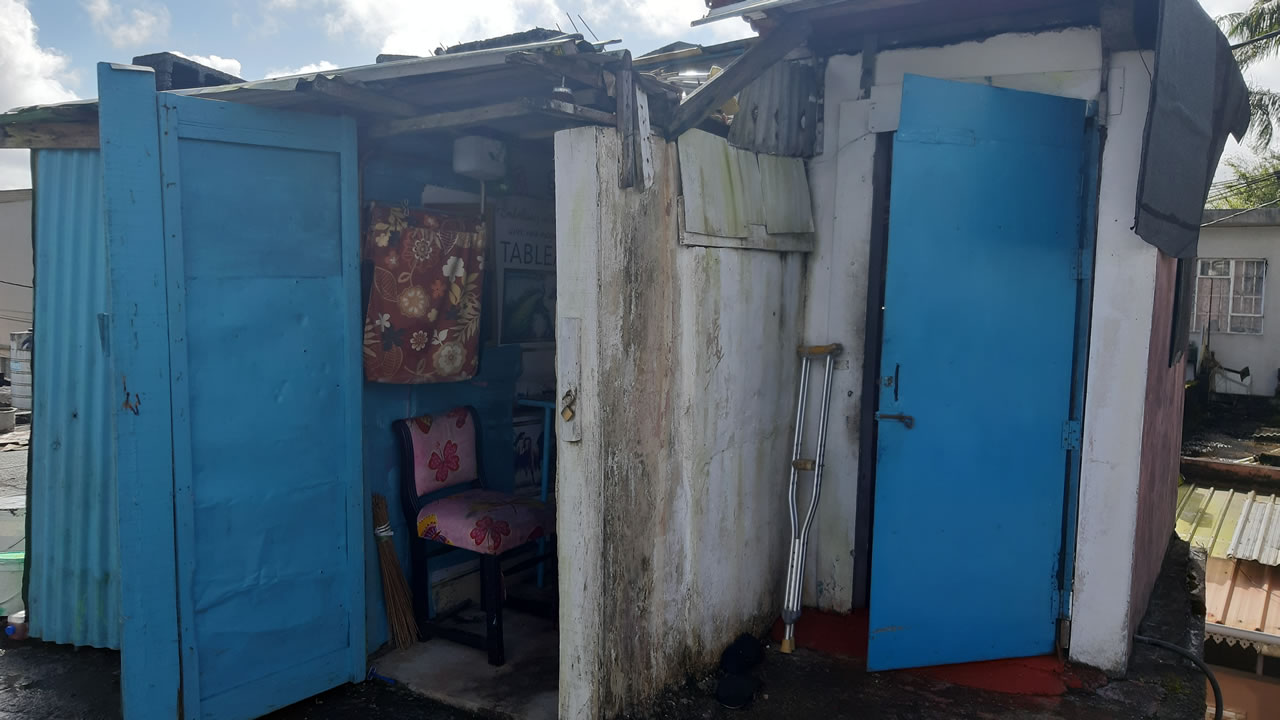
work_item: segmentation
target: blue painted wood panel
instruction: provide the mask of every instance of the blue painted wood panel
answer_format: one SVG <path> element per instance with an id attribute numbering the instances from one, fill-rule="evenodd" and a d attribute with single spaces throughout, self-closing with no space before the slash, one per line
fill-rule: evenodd
<path id="1" fill-rule="evenodd" d="M 348 119 L 286 113 L 156 93 L 150 71 L 104 65 L 99 68 L 111 286 L 113 373 L 121 385 L 116 394 L 124 619 L 122 687 L 127 718 L 253 718 L 346 681 L 363 679 L 365 669 L 365 493 L 362 471 L 357 179 L 354 123 Z"/>
<path id="2" fill-rule="evenodd" d="M 251 718 L 364 674 L 364 492 L 361 464 L 361 400 L 357 198 L 353 123 L 347 119 L 297 115 L 165 94 L 160 96 L 171 366 L 173 377 L 174 476 L 184 696 L 187 717 Z"/>
<path id="3" fill-rule="evenodd" d="M 114 460 L 117 468 L 121 587 L 121 688 L 125 716 L 130 720 L 180 717 L 181 689 L 175 566 L 175 531 L 169 346 L 159 140 L 153 73 L 148 69 L 100 63 L 98 67 L 99 112 L 109 283 L 110 329 L 108 333 L 112 383 L 115 433 Z"/>
<path id="4" fill-rule="evenodd" d="M 880 415 L 912 415 L 914 426 L 882 418 L 879 423 L 873 539 L 869 668 L 875 670 L 1044 654 L 1054 651 L 1067 460 L 1062 434 L 1070 409 L 1077 292 L 1075 265 L 1079 249 L 1085 102 L 909 75 L 905 80 L 900 124 L 894 146 L 881 371 Z"/>

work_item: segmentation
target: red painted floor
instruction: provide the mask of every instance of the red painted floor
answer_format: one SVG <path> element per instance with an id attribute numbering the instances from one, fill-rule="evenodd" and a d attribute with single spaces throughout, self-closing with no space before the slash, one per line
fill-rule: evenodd
<path id="1" fill-rule="evenodd" d="M 902 671 L 927 677 L 960 686 L 1009 694 L 1044 696 L 1062 695 L 1071 689 L 1094 688 L 1106 684 L 1103 674 L 1088 668 L 1079 668 L 1063 663 L 1055 655 L 939 666 Z M 866 610 L 857 610 L 847 615 L 805 609 L 796 625 L 796 646 L 830 655 L 854 659 L 865 664 L 868 639 L 868 615 Z M 783 625 L 780 619 L 773 626 L 772 635 L 774 642 L 780 642 L 783 635 Z"/>

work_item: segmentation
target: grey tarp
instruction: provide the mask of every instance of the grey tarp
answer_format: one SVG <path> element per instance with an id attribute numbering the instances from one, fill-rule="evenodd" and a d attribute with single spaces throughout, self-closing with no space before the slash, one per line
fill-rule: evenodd
<path id="1" fill-rule="evenodd" d="M 1229 133 L 1241 139 L 1249 124 L 1248 90 L 1227 40 L 1196 0 L 1163 0 L 1160 4 L 1154 74 L 1138 189 L 1135 229 L 1139 236 L 1171 257 L 1179 258 L 1179 277 L 1170 354 L 1171 364 L 1177 361 L 1188 343 L 1195 259 L 1204 202 Z"/>
<path id="2" fill-rule="evenodd" d="M 1226 39 L 1196 0 L 1163 0 L 1158 27 L 1155 68 L 1138 191 L 1136 231 L 1146 241 L 1172 257 L 1195 258 L 1204 202 L 1228 134 L 1242 138 L 1250 121 L 1247 88 Z"/>

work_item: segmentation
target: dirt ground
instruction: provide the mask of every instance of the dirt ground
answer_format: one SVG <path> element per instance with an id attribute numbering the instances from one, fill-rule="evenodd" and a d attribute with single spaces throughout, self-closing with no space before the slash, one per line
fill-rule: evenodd
<path id="1" fill-rule="evenodd" d="M 759 687 L 753 703 L 745 710 L 727 710 L 714 700 L 715 674 L 693 679 L 665 695 L 634 720 L 750 720 L 780 718 L 869 718 L 937 720 L 1003 718 L 1025 720 L 1113 718 L 1117 719 L 1198 720 L 1204 717 L 1204 681 L 1193 666 L 1167 651 L 1136 644 L 1128 678 L 1093 690 L 1083 689 L 1048 697 L 999 694 L 952 685 L 920 672 L 866 673 L 860 663 L 801 650 L 787 657 L 770 648 L 755 675 Z M 19 642 L 0 641 L 0 720 L 116 720 L 121 719 L 118 652 L 74 648 L 32 641 Z M 268 720 L 479 720 L 477 716 L 445 707 L 402 689 L 376 682 L 344 686 L 273 713 Z M 1203 641 L 1203 605 L 1191 591 L 1203 578 L 1188 559 L 1186 543 L 1174 541 L 1140 633 L 1195 648 Z"/>
<path id="2" fill-rule="evenodd" d="M 121 720 L 119 652 L 87 648 L 78 648 L 35 641 L 13 642 L 5 638 L 0 643 L 0 720 Z M 298 703 L 267 716 L 268 720 L 474 720 L 476 716 L 445 707 L 403 689 L 375 681 L 356 685 L 347 685 Z"/>

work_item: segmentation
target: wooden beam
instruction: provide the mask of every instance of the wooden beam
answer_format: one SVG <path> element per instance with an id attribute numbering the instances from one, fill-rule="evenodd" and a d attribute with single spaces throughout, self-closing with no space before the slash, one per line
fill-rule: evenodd
<path id="1" fill-rule="evenodd" d="M 359 82 L 348 82 L 329 78 L 318 74 L 310 84 L 303 86 L 309 92 L 320 94 L 337 103 L 354 110 L 363 112 L 385 114 L 400 117 L 411 117 L 422 114 L 422 109 L 413 104 L 371 89 Z"/>
<path id="2" fill-rule="evenodd" d="M 533 100 L 528 102 L 532 110 L 543 114 L 573 120 L 585 124 L 614 125 L 616 120 L 614 114 L 557 100 Z"/>
<path id="3" fill-rule="evenodd" d="M 672 139 L 697 126 L 702 119 L 733 97 L 766 69 L 782 59 L 790 51 L 800 45 L 809 37 L 811 29 L 807 21 L 800 17 L 794 17 L 787 20 L 734 60 L 718 75 L 698 88 L 677 107 L 668 128 L 668 138 Z"/>
<path id="4" fill-rule="evenodd" d="M 1238 487 L 1244 486 L 1272 488 L 1267 492 L 1274 492 L 1275 488 L 1280 487 L 1280 467 L 1267 466 L 1184 456 L 1180 461 L 1180 472 L 1190 481 L 1202 485 L 1212 483 Z"/>
<path id="5" fill-rule="evenodd" d="M 384 138 L 408 133 L 452 130 L 468 126 L 482 125 L 495 121 L 533 114 L 541 114 L 573 121 L 580 124 L 593 124 L 612 125 L 616 122 L 614 114 L 580 106 L 563 101 L 525 98 L 518 100 L 463 110 L 424 115 L 416 117 L 385 121 L 372 125 L 369 132 L 369 138 Z"/>
<path id="6" fill-rule="evenodd" d="M 565 56 L 558 56 L 540 52 L 516 52 L 507 56 L 507 63 L 527 65 L 543 70 L 550 76 L 557 76 L 567 78 L 589 87 L 598 89 L 606 87 L 601 67 L 574 61 Z"/>
<path id="7" fill-rule="evenodd" d="M 99 147 L 99 132 L 97 123 L 43 123 L 0 126 L 0 148 L 35 149 L 95 149 Z"/>
<path id="8" fill-rule="evenodd" d="M 483 123 L 487 121 L 524 115 L 530 112 L 528 101 L 522 99 L 514 101 L 450 112 L 435 113 L 409 118 L 386 121 L 374 124 L 370 129 L 369 136 L 373 138 L 386 137 L 415 132 L 438 131 Z"/>
<path id="9" fill-rule="evenodd" d="M 630 52 L 623 51 L 620 65 L 615 72 L 617 104 L 616 125 L 621 144 L 620 173 L 620 187 L 625 188 L 635 187 L 639 175 L 638 168 L 637 126 L 635 80 Z"/>

